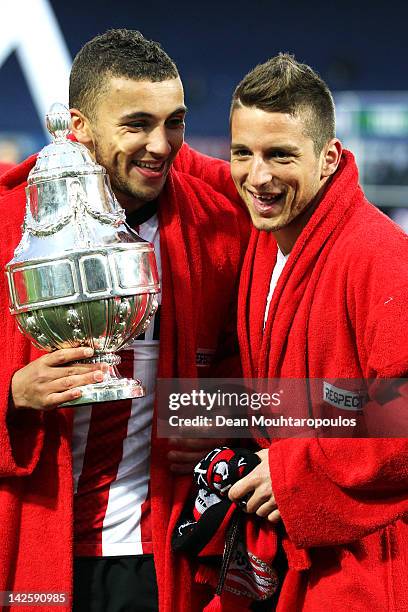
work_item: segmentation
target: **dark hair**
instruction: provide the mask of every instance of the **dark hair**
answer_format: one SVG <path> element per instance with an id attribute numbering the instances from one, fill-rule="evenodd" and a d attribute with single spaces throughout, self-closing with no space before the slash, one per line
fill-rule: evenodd
<path id="1" fill-rule="evenodd" d="M 333 98 L 327 85 L 310 66 L 297 62 L 292 54 L 282 53 L 257 66 L 245 76 L 234 91 L 231 108 L 231 113 L 240 106 L 255 107 L 268 112 L 278 112 L 287 113 L 295 116 L 304 115 L 305 133 L 312 138 L 316 154 L 320 153 L 324 145 L 329 140 L 335 136 L 335 114 Z"/>
<path id="2" fill-rule="evenodd" d="M 124 29 L 112 29 L 101 35 L 96 36 L 85 44 L 75 57 L 71 71 L 69 89 L 69 105 L 80 110 L 89 116 L 94 113 L 96 99 L 105 88 L 109 77 L 125 77 L 136 80 L 146 80 L 157 82 L 178 77 L 178 70 L 174 63 L 157 42 L 146 39 L 139 31 Z"/>

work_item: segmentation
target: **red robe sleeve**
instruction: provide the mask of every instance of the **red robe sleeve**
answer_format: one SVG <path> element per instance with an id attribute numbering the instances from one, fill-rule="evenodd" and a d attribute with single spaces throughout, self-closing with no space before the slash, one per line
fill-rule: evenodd
<path id="1" fill-rule="evenodd" d="M 174 169 L 202 180 L 216 191 L 223 194 L 235 203 L 239 204 L 240 208 L 244 206 L 237 192 L 230 173 L 230 164 L 224 160 L 213 158 L 193 150 L 186 142 L 180 150 L 174 162 Z"/>
<path id="2" fill-rule="evenodd" d="M 408 286 L 403 286 L 392 290 L 382 296 L 366 321 L 364 342 L 368 356 L 368 367 L 367 378 L 371 379 L 377 376 L 390 378 L 395 377 L 408 377 L 408 363 L 407 320 Z M 401 282 L 407 276 L 405 268 L 398 271 L 397 281 Z"/>
<path id="3" fill-rule="evenodd" d="M 275 498 L 288 534 L 297 547 L 311 547 L 343 544 L 357 540 L 403 517 L 408 512 L 408 439 L 286 439 L 271 445 L 269 452 L 270 471 Z"/>
<path id="4" fill-rule="evenodd" d="M 0 407 L 0 477 L 19 476 L 25 476 L 32 473 L 35 468 L 40 457 L 44 436 L 44 416 L 41 412 L 33 410 L 9 410 L 9 398 L 11 381 L 15 372 L 40 355 L 31 344 L 19 331 L 15 321 L 9 310 L 8 287 L 4 271 L 5 264 L 12 258 L 14 250 L 20 239 L 22 216 L 25 209 L 25 199 L 24 188 L 12 191 L 0 198 L 0 310 L 1 330 Z"/>
<path id="5" fill-rule="evenodd" d="M 0 378 L 0 477 L 15 476 L 25 476 L 32 473 L 38 462 L 43 444 L 44 434 L 44 416 L 41 411 L 31 410 L 20 410 L 10 409 L 10 402 L 9 397 L 11 381 L 15 371 L 27 364 L 36 355 L 32 355 L 29 343 L 22 338 L 15 337 L 20 333 L 11 329 L 12 321 L 7 320 L 5 327 L 8 333 L 3 336 L 4 343 L 2 353 L 3 363 Z"/>
<path id="6" fill-rule="evenodd" d="M 0 175 L 4 174 L 10 170 L 16 165 L 11 163 L 5 162 L 0 162 Z"/>
<path id="7" fill-rule="evenodd" d="M 226 196 L 229 200 L 238 205 L 237 210 L 238 227 L 240 232 L 241 250 L 243 257 L 249 237 L 250 224 L 248 215 L 242 201 L 237 192 L 231 177 L 230 166 L 228 162 L 205 155 L 196 151 L 186 143 L 182 147 L 174 163 L 174 170 L 193 176 L 201 180 L 218 192 Z M 237 290 L 231 302 L 229 315 L 227 319 L 219 342 L 217 354 L 211 372 L 211 377 L 220 378 L 241 377 L 242 371 L 236 330 L 237 326 L 236 316 Z"/>

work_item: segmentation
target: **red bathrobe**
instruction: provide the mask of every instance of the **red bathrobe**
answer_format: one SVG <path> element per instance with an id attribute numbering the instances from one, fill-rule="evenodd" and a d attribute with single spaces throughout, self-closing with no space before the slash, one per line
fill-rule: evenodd
<path id="1" fill-rule="evenodd" d="M 339 168 L 307 225 L 297 240 L 275 289 L 265 330 L 263 322 L 270 279 L 278 248 L 272 233 L 253 231 L 243 268 L 239 302 L 239 332 L 244 373 L 247 377 L 330 378 L 389 378 L 408 375 L 408 236 L 366 200 L 358 184 L 358 172 L 352 155 L 345 151 Z M 319 439 L 282 439 L 268 444 L 272 486 L 291 545 L 304 550 L 304 564 L 290 554 L 291 546 L 287 547 L 290 568 L 278 604 L 279 611 L 331 611 L 376 612 L 408 610 L 408 441 L 404 439 Z"/>
<path id="2" fill-rule="evenodd" d="M 229 173 L 228 164 L 200 157 L 184 145 L 171 171 L 159 201 L 159 218 L 162 271 L 162 305 L 159 368 L 159 377 L 182 377 L 239 375 L 239 364 L 233 342 L 226 332 L 226 322 L 234 329 L 237 278 L 248 236 L 249 220 L 243 208 L 229 200 L 198 177 L 225 191 Z M 0 397 L 0 591 L 63 592 L 72 594 L 73 500 L 71 449 L 72 410 L 64 409 L 47 412 L 24 410 L 7 424 L 8 396 L 12 374 L 39 354 L 20 333 L 8 309 L 8 294 L 4 273 L 0 276 L 2 335 L 2 359 Z M 191 588 L 190 569 L 185 559 L 171 556 L 169 539 L 185 498 L 192 477 L 173 477 L 168 469 L 166 440 L 158 440 L 153 433 L 151 468 L 152 533 L 161 611 L 197 611 L 200 607 Z M 0 188 L 0 222 L 1 268 L 10 260 L 21 237 L 21 227 L 25 210 L 25 179 L 34 162 L 34 156 L 8 174 Z M 202 348 L 216 350 L 213 368 L 196 368 L 196 352 Z M 232 197 L 237 198 L 230 181 L 227 188 Z M 61 610 L 66 608 L 47 606 L 47 610 Z M 37 612 L 37 606 L 23 608 Z M 190 168 L 195 177 L 187 175 Z"/>
<path id="3" fill-rule="evenodd" d="M 16 165 L 8 162 L 1 162 L 0 160 L 0 175 L 4 174 L 7 172 L 15 166 Z"/>

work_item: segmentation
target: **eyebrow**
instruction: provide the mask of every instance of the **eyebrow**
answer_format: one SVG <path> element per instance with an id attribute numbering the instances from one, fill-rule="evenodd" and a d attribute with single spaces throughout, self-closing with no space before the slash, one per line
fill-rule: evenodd
<path id="1" fill-rule="evenodd" d="M 231 147 L 230 145 L 231 150 L 240 149 L 248 149 L 249 147 L 247 145 L 235 143 L 231 143 Z"/>
<path id="2" fill-rule="evenodd" d="M 137 112 L 130 113 L 121 117 L 121 122 L 125 122 L 140 119 L 150 119 L 155 117 L 151 113 L 139 111 L 135 111 Z M 181 106 L 176 109 L 170 114 L 168 118 L 181 113 L 187 113 L 187 106 Z"/>
<path id="3" fill-rule="evenodd" d="M 269 153 L 279 151 L 283 151 L 295 154 L 299 153 L 299 149 L 296 145 L 282 144 L 283 145 L 276 144 L 278 145 L 271 146 L 266 148 L 266 152 Z M 248 145 L 236 143 L 231 143 L 231 150 L 248 149 L 249 151 L 250 147 Z"/>

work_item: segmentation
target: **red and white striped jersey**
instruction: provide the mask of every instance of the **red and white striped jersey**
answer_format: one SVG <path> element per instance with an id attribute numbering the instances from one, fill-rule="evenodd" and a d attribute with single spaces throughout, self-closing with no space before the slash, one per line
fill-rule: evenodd
<path id="1" fill-rule="evenodd" d="M 105 556 L 136 555 L 152 552 L 150 517 L 150 503 L 149 484 L 151 431 L 159 352 L 160 306 L 144 335 L 140 336 L 126 350 L 119 352 L 122 359 L 119 369 L 121 375 L 140 379 L 147 390 L 144 398 L 103 403 L 75 407 L 73 437 L 74 509 L 74 552 L 76 556 Z M 160 280 L 161 271 L 158 219 L 156 214 L 136 228 L 140 236 L 154 244 Z"/>

